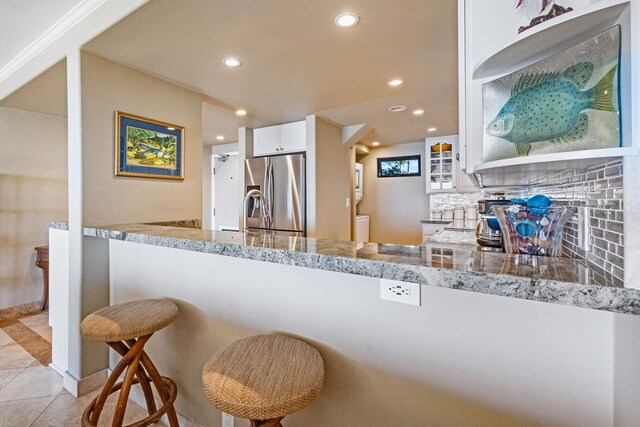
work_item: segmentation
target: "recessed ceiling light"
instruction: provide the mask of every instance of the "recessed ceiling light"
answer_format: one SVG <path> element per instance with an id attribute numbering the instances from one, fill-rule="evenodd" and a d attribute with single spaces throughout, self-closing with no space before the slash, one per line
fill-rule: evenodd
<path id="1" fill-rule="evenodd" d="M 401 112 L 406 110 L 407 108 L 406 106 L 402 105 L 397 105 L 399 106 L 394 106 L 389 108 L 389 111 L 394 112 Z"/>
<path id="2" fill-rule="evenodd" d="M 390 86 L 394 87 L 399 86 L 403 84 L 403 80 L 398 78 L 397 79 L 393 79 L 388 81 L 387 84 Z"/>
<path id="3" fill-rule="evenodd" d="M 377 146 L 380 145 L 380 142 L 376 141 L 372 143 L 373 146 Z"/>
<path id="4" fill-rule="evenodd" d="M 426 130 L 429 132 L 435 132 L 437 129 L 438 128 L 432 127 L 431 127 Z"/>
<path id="5" fill-rule="evenodd" d="M 217 138 L 216 139 L 221 141 L 224 140 L 224 136 L 220 135 L 219 135 L 215 137 Z"/>
<path id="6" fill-rule="evenodd" d="M 236 58 L 232 57 L 227 57 L 222 60 L 223 64 L 229 67 L 237 67 L 243 64 L 242 63 L 242 62 Z"/>
<path id="7" fill-rule="evenodd" d="M 240 116 L 245 116 L 247 113 L 247 111 L 242 109 L 240 109 L 236 111 L 236 114 Z"/>
<path id="8" fill-rule="evenodd" d="M 175 128 L 173 127 L 167 127 L 168 130 L 175 130 Z"/>
<path id="9" fill-rule="evenodd" d="M 350 27 L 356 25 L 359 21 L 359 16 L 352 12 L 346 12 L 338 15 L 335 19 L 335 25 L 342 27 Z"/>
<path id="10" fill-rule="evenodd" d="M 417 109 L 413 111 L 413 114 L 416 115 L 420 115 L 424 114 L 424 110 L 422 109 Z"/>

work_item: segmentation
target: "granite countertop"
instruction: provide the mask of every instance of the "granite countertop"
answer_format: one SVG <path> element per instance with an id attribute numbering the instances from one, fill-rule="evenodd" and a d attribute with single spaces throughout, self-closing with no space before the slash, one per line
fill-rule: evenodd
<path id="1" fill-rule="evenodd" d="M 418 246 L 410 246 L 333 241 L 282 235 L 277 233 L 217 231 L 139 224 L 84 227 L 84 235 L 248 259 L 378 278 L 384 278 L 507 297 L 622 313 L 640 315 L 640 290 L 616 287 L 608 283 L 595 283 L 591 271 L 581 261 L 572 259 L 478 252 L 473 244 L 461 244 L 425 243 Z M 66 229 L 68 224 L 49 222 L 48 227 Z"/>

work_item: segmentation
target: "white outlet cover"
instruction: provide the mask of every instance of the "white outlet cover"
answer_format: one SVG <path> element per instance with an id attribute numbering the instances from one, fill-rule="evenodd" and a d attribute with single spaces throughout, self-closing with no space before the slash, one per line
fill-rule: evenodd
<path id="1" fill-rule="evenodd" d="M 234 427 L 234 421 L 235 421 L 233 416 L 227 413 L 223 412 L 222 413 L 222 427 Z"/>
<path id="2" fill-rule="evenodd" d="M 411 282 L 407 282 L 385 279 L 381 279 L 380 284 L 380 295 L 381 299 L 396 302 L 419 306 L 421 305 L 420 288 L 420 284 Z"/>

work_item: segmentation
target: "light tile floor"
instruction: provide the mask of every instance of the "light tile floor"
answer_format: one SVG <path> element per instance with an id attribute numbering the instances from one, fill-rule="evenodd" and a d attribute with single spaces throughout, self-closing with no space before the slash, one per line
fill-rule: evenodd
<path id="1" fill-rule="evenodd" d="M 51 355 L 51 329 L 48 324 L 48 312 L 43 312 L 29 316 L 0 322 L 0 427 L 64 427 L 79 426 L 84 409 L 97 394 L 99 390 L 87 394 L 77 399 L 62 387 L 62 378 L 48 366 Z M 147 416 L 146 410 L 129 400 L 125 417 L 125 424 L 129 424 Z M 99 426 L 110 426 L 118 394 L 114 394 L 108 400 L 100 419 Z M 165 426 L 158 422 L 156 426 Z"/>

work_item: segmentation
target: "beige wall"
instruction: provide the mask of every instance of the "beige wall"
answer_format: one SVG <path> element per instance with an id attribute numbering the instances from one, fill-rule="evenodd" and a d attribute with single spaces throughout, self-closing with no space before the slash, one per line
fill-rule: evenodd
<path id="1" fill-rule="evenodd" d="M 34 246 L 47 245 L 48 234 L 43 222 L 47 220 L 66 221 L 67 217 L 67 128 L 66 119 L 40 114 L 0 107 L 0 144 L 2 152 L 0 167 L 0 309 L 40 300 L 42 296 L 42 271 L 35 266 Z"/>
<path id="2" fill-rule="evenodd" d="M 338 240 L 350 240 L 351 227 L 350 210 L 346 205 L 346 200 L 351 194 L 351 178 L 350 151 L 342 142 L 342 128 L 335 125 L 316 116 L 315 131 L 315 219 L 315 238 Z M 308 196 L 312 197 L 313 191 L 308 185 Z M 308 162 L 314 157 L 308 156 Z"/>
<path id="3" fill-rule="evenodd" d="M 370 153 L 360 161 L 364 166 L 364 176 L 363 199 L 358 205 L 357 210 L 359 215 L 370 215 L 370 241 L 380 243 L 407 244 L 412 245 L 422 243 L 422 234 L 420 220 L 427 217 L 428 205 L 428 198 L 425 192 L 424 142 L 417 142 L 373 149 Z M 422 168 L 422 176 L 415 177 L 377 178 L 377 158 L 412 155 L 421 154 Z"/>
<path id="4" fill-rule="evenodd" d="M 109 61 L 83 51 L 82 61 L 83 161 L 84 223 L 92 225 L 184 219 L 202 219 L 202 106 L 201 95 L 149 75 Z M 121 111 L 175 124 L 185 126 L 185 181 L 114 177 L 114 115 L 115 111 Z"/>

